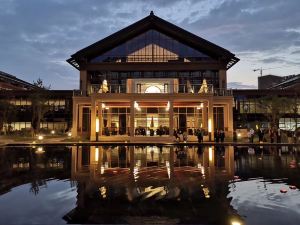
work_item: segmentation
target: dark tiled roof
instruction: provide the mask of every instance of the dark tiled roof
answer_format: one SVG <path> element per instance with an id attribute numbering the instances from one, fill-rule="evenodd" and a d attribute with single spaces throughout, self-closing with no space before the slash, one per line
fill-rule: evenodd
<path id="1" fill-rule="evenodd" d="M 132 38 L 150 29 L 154 29 L 167 35 L 170 36 L 179 41 L 205 53 L 213 58 L 227 63 L 227 67 L 228 69 L 240 60 L 235 55 L 227 50 L 213 43 L 208 41 L 185 30 L 175 25 L 156 16 L 151 12 L 150 15 L 119 31 L 89 46 L 78 51 L 74 54 L 67 60 L 70 64 L 78 69 L 80 68 L 80 61 L 84 62 L 119 45 Z"/>

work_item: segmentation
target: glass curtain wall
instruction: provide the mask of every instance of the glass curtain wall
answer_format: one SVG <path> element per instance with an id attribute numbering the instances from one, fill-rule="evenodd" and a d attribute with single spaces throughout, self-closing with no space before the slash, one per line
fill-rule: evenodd
<path id="1" fill-rule="evenodd" d="M 135 109 L 135 136 L 156 136 L 169 135 L 169 113 L 166 109 L 165 107 L 142 107 L 138 109 L 140 110 Z"/>
<path id="2" fill-rule="evenodd" d="M 91 62 L 167 62 L 174 61 L 187 62 L 205 60 L 210 59 L 207 55 L 180 42 L 166 35 L 155 30 L 150 30 L 142 34 L 133 38 L 118 46 L 91 60 Z"/>
<path id="3" fill-rule="evenodd" d="M 224 107 L 214 107 L 213 110 L 214 128 L 220 130 L 224 130 Z"/>
<path id="4" fill-rule="evenodd" d="M 108 107 L 110 108 L 106 108 L 102 109 L 102 125 L 103 123 L 102 135 L 107 136 L 125 135 L 129 135 L 129 126 L 130 108 L 128 107 Z"/>
<path id="5" fill-rule="evenodd" d="M 197 130 L 202 128 L 203 124 L 202 117 L 202 108 L 194 107 L 174 107 L 174 129 L 178 132 L 187 132 L 189 136 L 190 135 L 196 135 Z"/>

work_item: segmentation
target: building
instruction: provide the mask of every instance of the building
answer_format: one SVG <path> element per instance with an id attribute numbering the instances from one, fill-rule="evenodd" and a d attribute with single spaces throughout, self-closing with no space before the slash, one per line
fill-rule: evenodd
<path id="1" fill-rule="evenodd" d="M 258 77 L 258 89 L 288 89 L 299 90 L 300 88 L 300 74 L 296 75 L 281 76 L 271 75 L 267 75 Z"/>
<path id="2" fill-rule="evenodd" d="M 294 131 L 300 127 L 300 89 L 265 89 L 261 90 L 257 89 L 242 89 L 238 90 L 233 90 L 234 102 L 233 114 L 234 122 L 234 129 L 247 128 L 252 128 L 257 129 L 258 127 L 269 128 L 271 120 L 270 117 L 271 111 L 275 111 L 280 110 L 278 113 L 280 117 L 278 123 L 278 127 L 283 130 Z M 278 99 L 282 98 L 286 103 L 281 105 L 271 104 L 273 103 L 269 101 L 265 101 L 265 99 Z M 271 109 L 273 106 L 273 110 Z"/>
<path id="3" fill-rule="evenodd" d="M 18 78 L 10 74 L 0 71 L 0 90 L 33 90 L 38 88 L 32 84 Z"/>
<path id="4" fill-rule="evenodd" d="M 10 108 L 2 107 L 0 105 L 0 116 L 5 115 L 7 110 L 9 114 L 9 118 L 0 118 L 0 133 L 15 133 L 19 135 L 30 135 L 32 124 L 32 100 L 37 95 L 41 96 L 43 104 L 42 111 L 42 116 L 40 124 L 40 130 L 43 134 L 47 134 L 54 130 L 57 134 L 66 132 L 66 131 L 71 129 L 72 117 L 72 101 L 73 91 L 69 90 L 42 90 L 0 90 L 0 98 L 1 104 L 4 102 L 9 103 Z"/>
<path id="5" fill-rule="evenodd" d="M 149 16 L 75 53 L 67 61 L 80 72 L 80 95 L 73 97 L 73 127 L 72 132 L 73 136 L 87 137 L 91 140 L 107 140 L 144 141 L 173 140 L 174 132 L 181 133 L 186 132 L 190 140 L 196 140 L 196 132 L 203 129 L 207 139 L 212 138 L 214 129 L 221 129 L 225 131 L 227 136 L 232 136 L 233 128 L 233 99 L 232 92 L 226 88 L 227 80 L 226 71 L 240 60 L 231 52 L 166 21 L 156 16 L 151 12 Z"/>

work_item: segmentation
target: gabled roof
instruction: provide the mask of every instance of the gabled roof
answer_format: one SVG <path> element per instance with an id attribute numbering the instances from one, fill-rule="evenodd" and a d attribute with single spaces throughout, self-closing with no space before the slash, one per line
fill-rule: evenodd
<path id="1" fill-rule="evenodd" d="M 67 60 L 71 65 L 78 69 L 80 69 L 81 62 L 86 62 L 92 58 L 104 53 L 109 50 L 121 44 L 130 39 L 135 37 L 148 30 L 153 29 L 172 37 L 182 43 L 201 51 L 214 59 L 222 61 L 226 63 L 228 69 L 240 60 L 235 55 L 227 50 L 223 48 L 189 32 L 177 26 L 154 15 L 155 14 L 151 11 L 150 15 L 123 29 L 91 45 L 76 52 L 75 54 L 71 55 L 71 58 Z"/>
<path id="2" fill-rule="evenodd" d="M 37 86 L 34 85 L 18 78 L 10 74 L 0 71 L 0 89 L 9 90 L 29 90 L 38 89 Z"/>

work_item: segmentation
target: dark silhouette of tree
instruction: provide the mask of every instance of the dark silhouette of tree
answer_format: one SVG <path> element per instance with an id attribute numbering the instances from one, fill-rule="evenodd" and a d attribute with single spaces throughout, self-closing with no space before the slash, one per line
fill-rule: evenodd
<path id="1" fill-rule="evenodd" d="M 30 96 L 31 102 L 32 118 L 31 122 L 32 130 L 32 134 L 33 136 L 37 134 L 39 132 L 40 128 L 40 124 L 43 117 L 47 110 L 46 102 L 49 100 L 49 94 L 48 90 L 50 89 L 50 86 L 45 86 L 40 78 L 38 78 L 36 82 L 35 80 L 33 83 L 37 88 L 33 90 L 31 95 Z"/>
<path id="2" fill-rule="evenodd" d="M 264 97 L 261 97 L 258 101 L 260 107 L 262 111 L 264 111 L 270 123 L 272 129 L 273 128 L 278 128 L 279 126 L 279 121 L 284 115 L 289 113 L 291 111 L 292 105 L 291 101 L 290 99 L 286 97 L 272 96 L 268 96 Z"/>

